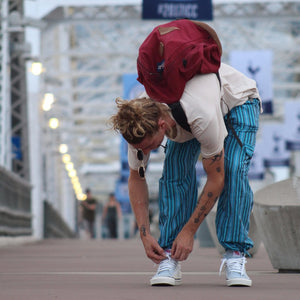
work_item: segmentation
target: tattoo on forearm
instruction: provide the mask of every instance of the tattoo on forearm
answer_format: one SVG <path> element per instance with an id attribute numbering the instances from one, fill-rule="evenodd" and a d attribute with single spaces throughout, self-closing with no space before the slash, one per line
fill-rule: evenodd
<path id="1" fill-rule="evenodd" d="M 201 216 L 204 215 L 204 219 L 207 215 L 207 213 L 203 212 L 206 210 L 206 206 L 205 208 L 204 206 L 205 210 L 202 211 L 198 213 L 197 217 L 194 219 L 194 223 L 199 223 L 200 221 Z"/>
<path id="2" fill-rule="evenodd" d="M 216 162 L 220 161 L 222 159 L 223 155 L 223 151 L 220 152 L 220 153 L 216 155 L 211 158 L 210 157 L 211 162 L 210 165 L 214 164 Z M 208 158 L 203 158 L 204 160 Z M 219 167 L 217 170 L 219 173 L 219 169 L 218 171 Z"/>
<path id="3" fill-rule="evenodd" d="M 143 236 L 146 236 L 146 229 L 145 225 L 143 225 L 140 227 L 140 231 Z"/>
<path id="4" fill-rule="evenodd" d="M 200 208 L 200 210 L 197 215 L 198 216 L 194 219 L 194 223 L 198 223 L 200 222 L 200 218 L 204 215 L 204 219 L 206 217 L 208 213 L 207 211 L 207 207 L 206 205 L 202 205 Z M 210 200 L 213 196 L 213 192 L 208 192 L 207 195 L 208 198 L 207 203 L 211 201 Z M 200 202 L 200 200 L 204 193 L 204 189 L 200 196 L 196 207 L 198 207 Z M 218 197 L 214 199 L 214 204 L 218 198 Z"/>
<path id="5" fill-rule="evenodd" d="M 223 151 L 221 151 L 221 152 L 213 157 L 212 160 L 211 164 L 215 163 L 216 162 L 221 160 L 223 156 Z"/>
<path id="6" fill-rule="evenodd" d="M 200 200 L 202 197 L 204 193 L 204 190 L 203 190 L 200 195 L 197 201 L 196 207 L 198 207 L 200 202 Z"/>

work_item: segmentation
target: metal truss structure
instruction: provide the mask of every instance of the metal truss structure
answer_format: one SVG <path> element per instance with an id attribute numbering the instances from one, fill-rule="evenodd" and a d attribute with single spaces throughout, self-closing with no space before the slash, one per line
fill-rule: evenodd
<path id="1" fill-rule="evenodd" d="M 23 1 L 19 0 L 2 0 L 1 3 L 1 60 L 1 105 L 1 165 L 29 181 L 29 161 L 28 136 L 27 123 L 28 125 L 27 110 L 26 73 L 24 51 L 25 42 L 24 29 L 18 24 L 13 24 L 10 17 L 15 13 L 19 16 L 24 16 Z"/>
<path id="2" fill-rule="evenodd" d="M 266 0 L 260 1 L 256 0 L 250 1 L 227 0 L 223 1 L 222 0 L 218 1 L 214 1 L 214 19 L 219 20 L 224 18 L 228 19 L 245 18 L 250 18 L 259 19 L 257 18 L 270 19 L 279 18 L 281 19 L 286 18 L 291 21 L 292 20 L 299 21 L 299 8 L 300 4 L 299 1 L 279 0 L 280 1 Z"/>
<path id="3" fill-rule="evenodd" d="M 128 5 L 108 6 L 59 7 L 47 15 L 44 19 L 48 26 L 42 32 L 42 59 L 50 78 L 55 78 L 57 82 L 46 80 L 45 89 L 51 89 L 57 98 L 56 105 L 51 113 L 62 119 L 62 125 L 60 129 L 60 141 L 68 144 L 83 186 L 91 186 L 96 194 L 106 194 L 114 189 L 119 170 L 119 137 L 107 128 L 107 120 L 113 113 L 115 108 L 114 101 L 116 97 L 123 95 L 122 74 L 136 72 L 136 59 L 138 47 L 153 27 L 162 21 L 141 21 L 141 5 Z M 274 118 L 279 120 L 283 117 L 282 105 L 284 101 L 300 99 L 300 85 L 299 81 L 300 69 L 300 3 L 296 1 L 267 1 L 243 3 L 236 1 L 216 1 L 214 8 L 214 21 L 209 24 L 217 30 L 223 45 L 223 61 L 227 61 L 231 50 L 251 50 L 268 49 L 273 51 L 274 59 L 273 69 L 274 89 Z M 149 189 L 157 192 L 156 184 L 160 171 L 152 170 L 149 166 Z M 161 161 L 163 154 L 158 153 L 153 163 Z M 268 117 L 263 117 L 264 121 L 268 121 Z"/>
<path id="4" fill-rule="evenodd" d="M 3 20 L 7 18 L 8 9 L 7 8 L 7 4 L 5 1 L 1 1 L 0 10 L 1 14 L 0 25 L 0 102 L 1 120 L 0 135 L 1 139 L 0 144 L 0 164 L 3 166 L 7 166 L 6 156 L 7 150 L 4 145 L 6 145 L 6 131 L 8 126 L 7 117 L 7 100 L 6 102 L 7 96 L 6 88 L 8 85 L 7 73 L 8 57 L 8 40 L 7 23 Z"/>

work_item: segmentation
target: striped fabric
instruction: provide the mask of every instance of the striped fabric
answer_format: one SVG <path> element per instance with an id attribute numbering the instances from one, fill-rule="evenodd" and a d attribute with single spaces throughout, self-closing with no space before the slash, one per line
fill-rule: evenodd
<path id="1" fill-rule="evenodd" d="M 227 249 L 245 251 L 253 246 L 252 240 L 248 238 L 249 220 L 253 202 L 253 194 L 250 188 L 247 176 L 250 160 L 253 154 L 258 126 L 258 121 L 260 109 L 259 100 L 255 99 L 252 101 L 247 101 L 244 105 L 236 107 L 231 110 L 231 122 L 243 144 L 242 149 L 230 130 L 225 142 L 225 187 L 221 195 L 219 201 L 216 222 L 217 232 L 220 243 Z M 160 233 L 159 243 L 162 248 L 166 249 L 171 248 L 174 240 L 182 228 L 189 219 L 196 206 L 197 198 L 197 187 L 195 166 L 200 152 L 200 143 L 195 139 L 184 143 L 178 143 L 168 140 L 164 165 L 163 173 L 159 183 L 159 201 L 160 215 L 159 219 Z"/>
<path id="2" fill-rule="evenodd" d="M 255 99 L 252 101 L 247 101 L 244 105 L 236 107 L 231 110 L 231 122 L 236 132 L 243 144 L 241 149 L 231 131 L 225 140 L 224 146 L 225 152 L 225 186 L 219 199 L 216 220 L 217 235 L 220 243 L 225 249 L 236 250 L 244 252 L 253 247 L 253 242 L 248 236 L 250 216 L 253 204 L 253 193 L 250 187 L 248 177 L 248 172 L 251 158 L 252 158 L 256 141 L 256 135 L 258 128 L 260 108 L 259 100 Z"/>
<path id="3" fill-rule="evenodd" d="M 159 203 L 160 215 L 159 219 L 160 231 L 160 236 L 159 243 L 162 248 L 166 249 L 170 249 L 175 238 L 190 217 L 195 208 L 197 201 L 197 186 L 195 165 L 200 153 L 200 143 L 195 139 L 183 143 L 179 143 L 168 140 L 166 150 L 166 155 L 164 163 L 163 175 L 159 182 Z"/>

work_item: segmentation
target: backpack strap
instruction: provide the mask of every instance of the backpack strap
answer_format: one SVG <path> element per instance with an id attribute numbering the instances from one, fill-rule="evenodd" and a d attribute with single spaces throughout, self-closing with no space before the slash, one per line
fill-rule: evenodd
<path id="1" fill-rule="evenodd" d="M 231 121 L 231 115 L 230 110 L 227 115 L 227 119 L 226 119 L 225 123 L 227 126 L 232 132 L 237 141 L 241 148 L 243 147 L 243 145 L 234 128 Z"/>
<path id="2" fill-rule="evenodd" d="M 191 132 L 191 129 L 187 121 L 187 118 L 185 113 L 180 102 L 179 101 L 167 105 L 170 107 L 171 111 L 173 117 L 180 126 L 187 131 Z"/>

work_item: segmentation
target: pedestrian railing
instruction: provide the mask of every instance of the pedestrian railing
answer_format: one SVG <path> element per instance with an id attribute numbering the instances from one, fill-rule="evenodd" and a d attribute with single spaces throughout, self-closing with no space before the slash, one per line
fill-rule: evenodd
<path id="1" fill-rule="evenodd" d="M 7 170 L 0 166 L 0 236 L 26 236 L 32 234 L 31 218 L 32 220 L 31 207 L 31 187 L 30 183 L 25 180 L 21 178 L 17 175 Z"/>
<path id="2" fill-rule="evenodd" d="M 76 236 L 75 232 L 73 232 L 62 218 L 60 214 L 57 211 L 49 202 L 45 201 L 44 202 L 44 238 L 75 238 Z"/>

